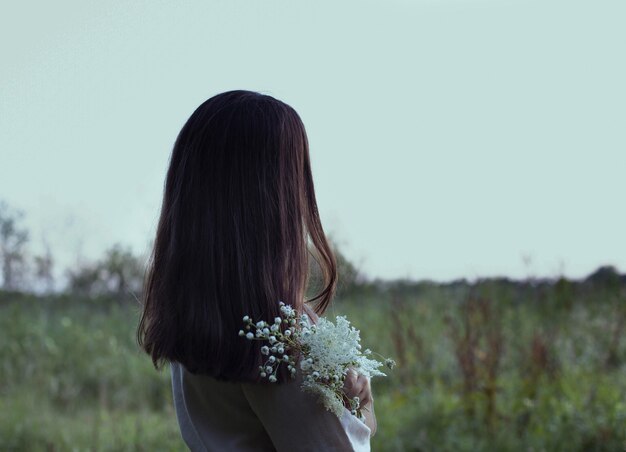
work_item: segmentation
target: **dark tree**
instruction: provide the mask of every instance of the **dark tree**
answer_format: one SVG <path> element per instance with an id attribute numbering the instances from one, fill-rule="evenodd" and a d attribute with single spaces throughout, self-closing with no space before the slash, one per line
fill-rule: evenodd
<path id="1" fill-rule="evenodd" d="M 20 284 L 23 283 L 26 271 L 25 246 L 29 238 L 29 234 L 28 230 L 19 224 L 24 215 L 23 212 L 11 209 L 5 201 L 0 201 L 0 258 L 2 266 L 3 285 L 1 286 L 6 290 L 16 290 L 20 288 Z"/>
<path id="2" fill-rule="evenodd" d="M 145 268 L 143 260 L 132 253 L 130 249 L 126 248 L 119 244 L 115 244 L 106 251 L 104 257 L 97 262 L 85 264 L 74 270 L 70 269 L 67 273 L 69 278 L 68 287 L 69 291 L 80 295 L 92 297 L 104 295 L 114 296 L 119 299 L 130 297 L 140 298 Z"/>

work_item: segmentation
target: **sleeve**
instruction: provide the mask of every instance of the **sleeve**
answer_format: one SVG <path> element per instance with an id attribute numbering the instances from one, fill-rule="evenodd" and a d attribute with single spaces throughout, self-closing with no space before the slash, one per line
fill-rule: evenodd
<path id="1" fill-rule="evenodd" d="M 262 384 L 246 383 L 242 384 L 243 391 L 251 407 L 262 423 L 278 452 L 289 451 L 299 452 L 330 451 L 341 451 L 370 452 L 370 428 L 344 408 L 344 412 L 341 418 L 326 410 L 314 395 L 303 391 L 300 387 L 301 381 L 299 377 L 290 381 L 279 384 Z"/>

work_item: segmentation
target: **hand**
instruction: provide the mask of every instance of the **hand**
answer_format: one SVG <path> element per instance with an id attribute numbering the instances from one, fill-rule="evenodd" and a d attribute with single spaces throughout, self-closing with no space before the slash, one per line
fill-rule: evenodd
<path id="1" fill-rule="evenodd" d="M 365 407 L 373 401 L 371 390 L 370 381 L 367 377 L 357 373 L 354 369 L 350 368 L 347 373 L 344 382 L 343 391 L 346 396 L 351 399 L 358 395 L 360 402 L 359 409 Z M 350 407 L 349 402 L 346 402 L 348 410 Z"/>
<path id="2" fill-rule="evenodd" d="M 359 416 L 363 415 L 362 421 L 370 428 L 371 436 L 375 435 L 377 428 L 377 423 L 374 411 L 374 402 L 371 390 L 370 382 L 369 378 L 359 374 L 352 368 L 347 373 L 344 381 L 343 392 L 350 399 L 356 396 L 360 398 L 360 405 L 357 411 Z M 344 399 L 344 405 L 351 411 L 350 402 Z M 361 410 L 365 411 L 362 414 Z"/>

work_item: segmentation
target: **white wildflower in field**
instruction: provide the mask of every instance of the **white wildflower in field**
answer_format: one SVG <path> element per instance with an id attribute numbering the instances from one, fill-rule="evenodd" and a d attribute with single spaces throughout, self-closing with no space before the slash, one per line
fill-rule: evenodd
<path id="1" fill-rule="evenodd" d="M 268 356 L 266 361 L 260 368 L 260 376 L 272 382 L 277 382 L 277 371 L 280 365 L 284 363 L 292 378 L 296 376 L 297 368 L 302 371 L 303 378 L 302 389 L 317 395 L 321 403 L 330 411 L 340 417 L 345 406 L 349 404 L 351 413 L 362 418 L 359 398 L 349 399 L 342 390 L 347 373 L 350 368 L 367 377 L 382 376 L 387 375 L 377 369 L 384 364 L 368 357 L 373 353 L 368 349 L 361 353 L 360 331 L 351 326 L 345 316 L 337 316 L 335 324 L 321 317 L 317 324 L 313 324 L 305 312 L 298 318 L 297 313 L 292 307 L 279 301 L 282 317 L 276 317 L 271 329 L 266 328 L 269 323 L 260 320 L 256 324 L 246 315 L 243 319 L 248 333 L 244 336 L 250 340 L 259 340 L 268 341 L 271 347 L 264 345 L 261 349 L 262 354 Z M 388 368 L 393 368 L 396 362 L 388 358 L 383 361 Z M 238 334 L 242 336 L 243 329 Z M 252 328 L 257 332 L 251 333 Z"/>

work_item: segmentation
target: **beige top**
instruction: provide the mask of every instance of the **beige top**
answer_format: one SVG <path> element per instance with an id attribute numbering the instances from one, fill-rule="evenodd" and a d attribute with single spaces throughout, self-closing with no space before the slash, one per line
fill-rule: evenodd
<path id="1" fill-rule="evenodd" d="M 224 382 L 209 376 L 191 374 L 180 363 L 172 362 L 170 366 L 171 370 L 173 395 L 177 418 L 183 439 L 191 451 L 288 451 L 292 452 L 307 451 L 370 451 L 370 428 L 344 408 L 344 414 L 340 419 L 321 405 L 314 396 L 301 390 L 299 377 L 286 383 L 265 385 L 250 383 Z"/>

